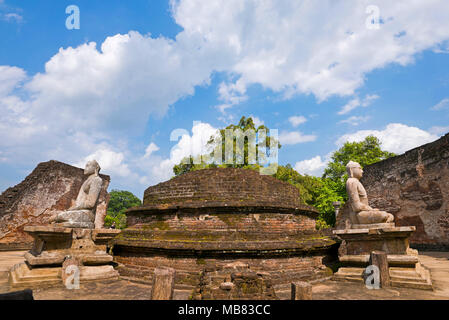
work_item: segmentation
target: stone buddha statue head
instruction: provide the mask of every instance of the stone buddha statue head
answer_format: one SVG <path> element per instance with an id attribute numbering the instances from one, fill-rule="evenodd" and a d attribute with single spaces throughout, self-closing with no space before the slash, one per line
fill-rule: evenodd
<path id="1" fill-rule="evenodd" d="M 363 175 L 363 171 L 360 164 L 356 162 L 352 161 L 349 161 L 346 166 L 346 168 L 348 175 L 349 178 L 355 178 L 359 180 L 361 179 Z"/>
<path id="2" fill-rule="evenodd" d="M 84 171 L 84 175 L 88 175 L 89 176 L 93 174 L 95 174 L 97 177 L 101 168 L 96 160 L 92 160 L 88 162 L 87 161 Z"/>

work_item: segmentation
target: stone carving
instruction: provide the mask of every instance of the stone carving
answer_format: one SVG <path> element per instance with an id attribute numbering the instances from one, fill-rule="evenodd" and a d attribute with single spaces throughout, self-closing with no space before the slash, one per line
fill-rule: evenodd
<path id="1" fill-rule="evenodd" d="M 362 178 L 363 170 L 359 164 L 350 160 L 346 167 L 349 178 L 346 183 L 346 189 L 348 194 L 349 208 L 350 209 L 349 216 L 352 224 L 352 228 L 356 228 L 365 227 L 362 225 L 386 224 L 384 223 L 391 224 L 393 227 L 394 216 L 390 213 L 369 207 L 367 194 L 364 187 L 359 180 Z"/>
<path id="2" fill-rule="evenodd" d="M 84 174 L 89 176 L 82 186 L 78 194 L 75 205 L 67 211 L 62 212 L 54 216 L 51 220 L 51 222 L 59 224 L 64 227 L 73 228 L 80 228 L 93 229 L 95 226 L 95 209 L 102 186 L 104 180 L 99 176 L 100 166 L 96 160 L 92 160 L 87 163 L 85 167 Z"/>

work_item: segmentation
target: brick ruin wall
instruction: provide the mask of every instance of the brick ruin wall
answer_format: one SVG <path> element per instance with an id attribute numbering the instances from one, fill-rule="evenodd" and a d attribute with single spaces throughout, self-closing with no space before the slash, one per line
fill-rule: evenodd
<path id="1" fill-rule="evenodd" d="M 416 226 L 416 231 L 410 239 L 410 244 L 419 249 L 438 249 L 445 250 L 449 249 L 449 133 L 438 140 L 411 150 L 401 155 L 374 164 L 364 168 L 364 175 L 361 181 L 367 192 L 369 200 L 371 206 L 387 211 L 395 215 L 396 226 Z"/>
<path id="2" fill-rule="evenodd" d="M 144 205 L 164 204 L 168 203 L 190 201 L 240 201 L 251 200 L 269 202 L 273 206 L 279 205 L 286 206 L 300 206 L 300 195 L 298 189 L 288 183 L 279 180 L 273 177 L 265 175 L 260 175 L 258 171 L 246 169 L 222 168 L 208 169 L 195 171 L 184 174 L 166 182 L 151 187 L 146 190 L 144 194 Z"/>
<path id="3" fill-rule="evenodd" d="M 200 231 L 223 231 L 233 229 L 233 230 L 258 233 L 262 235 L 265 233 L 270 234 L 281 234 L 287 232 L 293 233 L 308 230 L 315 230 L 316 220 L 312 217 L 300 214 L 263 213 L 259 214 L 226 213 L 214 213 L 212 209 L 210 212 L 203 212 L 199 214 L 192 213 L 178 214 L 173 213 L 169 214 L 128 215 L 128 225 L 136 227 L 140 225 L 146 230 L 167 230 Z"/>
<path id="4" fill-rule="evenodd" d="M 0 195 L 0 249 L 9 249 L 29 247 L 32 242 L 32 237 L 23 232 L 23 228 L 28 225 L 43 225 L 47 224 L 50 217 L 55 213 L 69 209 L 74 204 L 82 184 L 87 177 L 84 176 L 84 170 L 67 164 L 55 161 L 40 163 L 26 179 L 14 187 L 9 188 Z M 109 196 L 107 190 L 110 181 L 110 177 L 106 175 L 101 175 L 104 181 L 98 202 L 97 211 L 97 215 L 105 215 L 109 200 Z"/>
<path id="5" fill-rule="evenodd" d="M 218 259 L 186 257 L 170 257 L 162 255 L 147 255 L 139 250 L 139 252 L 120 253 L 114 256 L 114 261 L 120 264 L 118 269 L 122 277 L 137 279 L 151 283 L 155 267 L 168 267 L 176 269 L 175 282 L 175 289 L 182 290 L 191 290 L 193 299 L 198 294 L 203 295 L 195 299 L 228 299 L 227 294 L 232 294 L 219 289 L 221 284 L 225 282 L 235 282 L 235 276 L 239 277 L 238 271 L 243 271 L 264 277 L 270 281 L 269 287 L 273 287 L 277 294 L 283 291 L 290 292 L 290 284 L 294 281 L 309 281 L 323 278 L 332 274 L 332 270 L 325 265 L 328 263 L 325 255 L 296 256 L 288 257 L 257 258 Z M 249 292 L 239 298 L 247 298 L 256 299 L 264 295 L 263 288 L 253 291 Z"/>

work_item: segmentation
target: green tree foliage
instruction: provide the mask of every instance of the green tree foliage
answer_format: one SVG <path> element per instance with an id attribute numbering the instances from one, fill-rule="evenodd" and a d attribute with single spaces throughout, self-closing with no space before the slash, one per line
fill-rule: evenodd
<path id="1" fill-rule="evenodd" d="M 110 200 L 108 205 L 107 214 L 105 218 L 105 227 L 111 227 L 115 222 L 116 228 L 121 229 L 126 228 L 126 218 L 125 211 L 130 208 L 141 205 L 141 200 L 129 191 L 117 190 L 113 190 L 109 194 L 110 196 Z"/>
<path id="2" fill-rule="evenodd" d="M 359 163 L 363 167 L 394 156 L 396 154 L 381 150 L 380 140 L 373 136 L 369 136 L 360 142 L 346 142 L 343 147 L 333 153 L 332 160 L 328 165 L 324 172 L 323 177 L 332 179 L 333 181 L 343 180 L 346 173 L 346 164 L 351 160 Z"/>
<path id="3" fill-rule="evenodd" d="M 302 203 L 313 206 L 320 212 L 317 221 L 317 228 L 327 228 L 335 225 L 335 218 L 333 202 L 339 201 L 343 205 L 347 198 L 345 187 L 347 177 L 346 172 L 346 164 L 351 160 L 359 163 L 363 167 L 396 155 L 382 150 L 380 141 L 375 136 L 369 136 L 360 142 L 347 142 L 338 150 L 334 152 L 328 165 L 322 177 L 317 177 L 306 175 L 302 175 L 295 170 L 290 164 L 284 166 L 279 165 L 277 171 L 273 176 L 278 179 L 290 183 L 299 189 Z M 174 166 L 173 170 L 176 176 L 192 171 L 208 168 L 221 167 L 229 167 L 259 170 L 260 166 L 256 164 L 248 164 L 248 141 L 245 139 L 244 154 L 238 154 L 236 147 L 236 138 L 233 142 L 234 152 L 234 163 L 230 164 L 216 165 L 212 163 L 204 162 L 200 164 L 194 164 L 194 159 L 191 157 L 179 164 Z M 224 129 L 220 130 L 221 139 L 212 136 L 207 145 L 213 150 L 217 143 L 222 143 L 222 161 L 225 162 L 225 129 L 239 129 L 244 132 L 249 129 L 253 129 L 257 132 L 261 129 L 267 130 L 267 137 L 266 141 L 259 142 L 261 147 L 265 145 L 268 148 L 270 144 L 269 129 L 264 126 L 255 127 L 252 118 L 248 118 L 242 117 L 237 125 L 230 125 Z M 236 164 L 236 160 L 240 157 L 244 158 L 243 164 Z M 279 141 L 273 141 L 279 148 L 281 148 Z M 208 159 L 207 155 L 202 159 Z"/>
<path id="4" fill-rule="evenodd" d="M 195 159 L 191 156 L 185 159 L 179 164 L 174 166 L 173 171 L 176 176 L 183 174 L 187 172 L 209 168 L 221 167 L 244 168 L 259 170 L 260 166 L 257 164 L 249 164 L 249 146 L 248 139 L 246 136 L 245 138 L 242 151 L 237 145 L 237 138 L 233 137 L 233 160 L 231 164 L 226 164 L 225 151 L 226 153 L 226 141 L 225 137 L 226 129 L 229 129 L 233 131 L 240 130 L 241 133 L 244 133 L 251 129 L 255 131 L 257 136 L 261 129 L 266 131 L 266 138 L 256 144 L 256 159 L 259 159 L 259 163 L 263 161 L 263 154 L 258 153 L 259 148 L 264 147 L 269 148 L 271 144 L 278 147 L 279 150 L 281 146 L 279 142 L 270 137 L 270 129 L 263 125 L 256 127 L 252 118 L 242 117 L 237 125 L 232 124 L 223 129 L 220 129 L 216 136 L 212 136 L 206 146 L 212 151 L 207 155 L 199 155 L 197 159 Z M 219 165 L 213 163 L 213 150 L 220 142 L 222 146 L 222 155 L 221 160 L 223 164 Z"/>

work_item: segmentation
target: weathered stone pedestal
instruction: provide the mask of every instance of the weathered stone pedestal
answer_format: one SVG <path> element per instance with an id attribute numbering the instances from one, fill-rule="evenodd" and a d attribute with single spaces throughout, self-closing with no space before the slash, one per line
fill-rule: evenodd
<path id="1" fill-rule="evenodd" d="M 343 247 L 339 255 L 339 259 L 343 266 L 334 274 L 333 279 L 336 280 L 364 282 L 365 274 L 365 269 L 369 265 L 370 255 L 373 251 L 381 251 L 385 252 L 387 256 L 390 285 L 396 287 L 405 287 L 432 290 L 432 284 L 429 271 L 422 267 L 419 262 L 417 250 L 411 249 L 408 240 L 412 232 L 416 230 L 415 226 L 401 227 L 395 227 L 394 224 L 385 224 L 356 229 L 335 230 L 334 234 L 344 240 Z"/>
<path id="2" fill-rule="evenodd" d="M 25 255 L 26 262 L 14 266 L 11 270 L 9 279 L 11 288 L 38 288 L 44 286 L 63 284 L 62 275 L 64 261 L 69 260 L 71 264 L 75 264 L 79 268 L 80 274 L 80 282 L 85 281 L 89 281 L 111 279 L 118 279 L 119 275 L 112 265 L 113 257 L 107 253 L 108 242 L 121 232 L 120 230 L 104 229 L 77 229 L 49 226 L 28 226 L 23 230 L 34 238 L 33 248 Z"/>

